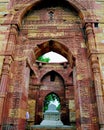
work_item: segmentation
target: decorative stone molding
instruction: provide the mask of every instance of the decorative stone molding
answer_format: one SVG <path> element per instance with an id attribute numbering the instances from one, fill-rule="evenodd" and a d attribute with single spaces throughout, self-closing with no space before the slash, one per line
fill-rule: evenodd
<path id="1" fill-rule="evenodd" d="M 91 63 L 93 72 L 98 72 L 99 74 L 100 70 L 100 69 L 98 61 L 97 56 L 93 54 L 91 57 Z"/>
<path id="2" fill-rule="evenodd" d="M 87 42 L 88 45 L 87 45 L 90 52 L 91 54 L 91 52 L 96 50 L 95 46 L 96 48 L 96 45 L 94 35 L 93 29 L 92 25 L 93 27 L 92 23 L 88 23 L 85 25 L 87 37 L 88 42 L 87 40 L 88 44 Z"/>
<path id="3" fill-rule="evenodd" d="M 10 65 L 12 61 L 13 60 L 11 56 L 6 56 L 4 60 L 4 62 L 2 70 L 2 75 L 8 75 L 9 73 Z"/>
<path id="4" fill-rule="evenodd" d="M 91 58 L 92 72 L 93 70 L 94 84 L 96 93 L 96 97 L 98 109 L 99 121 L 99 125 L 100 123 L 101 127 L 103 127 L 103 128 L 100 129 L 103 129 L 104 128 L 104 125 L 103 126 L 104 123 L 104 106 L 103 93 L 102 82 L 101 81 L 100 68 L 98 58 L 96 54 L 92 54 L 90 58 Z"/>

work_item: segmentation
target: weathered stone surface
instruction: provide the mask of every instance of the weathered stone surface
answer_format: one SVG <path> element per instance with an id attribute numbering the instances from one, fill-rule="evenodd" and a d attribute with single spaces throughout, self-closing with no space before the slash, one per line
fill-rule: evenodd
<path id="1" fill-rule="evenodd" d="M 78 130 L 104 130 L 104 0 L 67 0 L 66 2 L 63 0 L 58 3 L 57 1 L 49 1 L 48 6 L 46 1 L 36 0 L 0 0 L 0 130 L 2 129 L 1 125 L 5 123 L 10 124 L 14 124 L 15 130 L 25 130 L 25 114 L 28 109 L 31 118 L 29 120 L 30 124 L 38 124 L 42 121 L 42 117 L 44 102 L 45 97 L 50 93 L 54 93 L 58 95 L 60 99 L 61 107 L 61 118 L 63 122 L 67 124 L 71 123 L 76 122 L 76 126 Z M 68 63 L 61 63 L 55 64 L 41 63 L 36 61 L 39 56 L 50 51 L 54 51 L 62 55 L 68 59 Z M 55 80 L 51 82 L 51 78 L 53 71 L 55 75 Z M 50 16 L 50 12 L 52 12 L 54 16 Z M 56 2 L 56 5 L 52 4 Z M 42 128 L 36 128 L 40 130 Z M 46 130 L 47 128 L 43 128 Z"/>

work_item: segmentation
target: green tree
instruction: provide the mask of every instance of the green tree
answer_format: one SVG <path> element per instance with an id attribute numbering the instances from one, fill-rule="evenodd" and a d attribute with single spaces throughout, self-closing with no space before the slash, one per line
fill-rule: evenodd
<path id="1" fill-rule="evenodd" d="M 40 56 L 40 58 L 39 56 L 37 60 L 43 62 L 47 62 L 47 64 L 50 60 L 50 58 L 42 56 Z"/>
<path id="2" fill-rule="evenodd" d="M 54 105 L 56 105 L 56 109 L 60 111 L 61 105 L 60 107 L 60 102 L 59 98 L 56 94 L 52 93 L 50 94 L 49 95 L 45 97 L 44 106 L 44 113 L 47 109 L 48 111 L 48 107 L 51 102 L 53 102 L 53 105 L 57 99 L 57 104 Z"/>

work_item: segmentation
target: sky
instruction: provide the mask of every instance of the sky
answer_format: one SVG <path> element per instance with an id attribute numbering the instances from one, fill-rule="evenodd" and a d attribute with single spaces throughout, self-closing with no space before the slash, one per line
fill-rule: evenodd
<path id="1" fill-rule="evenodd" d="M 55 63 L 64 62 L 68 60 L 61 55 L 57 53 L 50 51 L 52 52 L 49 52 L 43 55 L 45 57 L 49 57 L 50 59 L 49 63 Z"/>

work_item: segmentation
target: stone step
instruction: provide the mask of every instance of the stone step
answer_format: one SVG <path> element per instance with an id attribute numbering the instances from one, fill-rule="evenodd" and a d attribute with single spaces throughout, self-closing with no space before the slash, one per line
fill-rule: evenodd
<path id="1" fill-rule="evenodd" d="M 31 127 L 31 130 L 76 130 L 76 128 L 72 126 L 64 126 L 66 125 L 62 126 L 47 126 L 49 125 L 45 126 L 35 125 Z"/>

